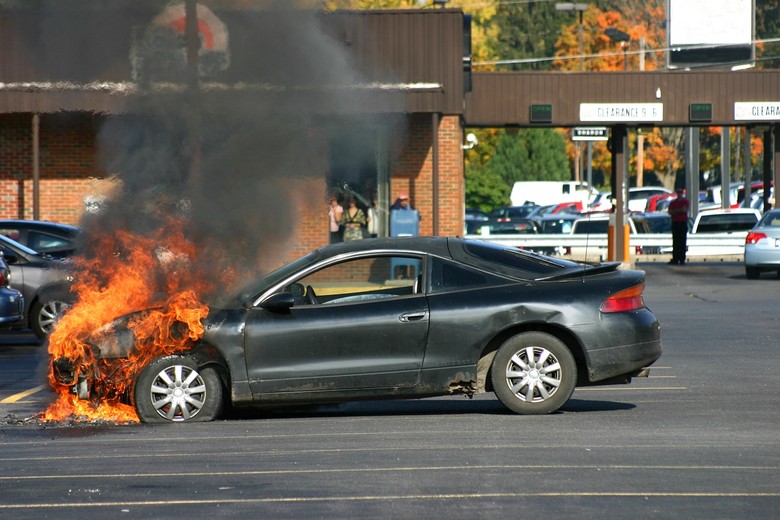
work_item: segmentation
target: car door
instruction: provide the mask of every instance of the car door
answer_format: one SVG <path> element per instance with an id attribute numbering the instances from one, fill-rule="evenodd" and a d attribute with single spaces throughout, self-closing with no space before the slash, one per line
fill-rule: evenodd
<path id="1" fill-rule="evenodd" d="M 245 330 L 245 349 L 248 373 L 253 393 L 304 392 L 321 392 L 408 387 L 415 385 L 419 379 L 428 336 L 429 314 L 427 300 L 420 288 L 422 258 L 390 256 L 372 256 L 341 262 L 296 280 L 296 286 L 306 290 L 306 302 L 302 300 L 286 312 L 256 307 L 249 312 Z"/>

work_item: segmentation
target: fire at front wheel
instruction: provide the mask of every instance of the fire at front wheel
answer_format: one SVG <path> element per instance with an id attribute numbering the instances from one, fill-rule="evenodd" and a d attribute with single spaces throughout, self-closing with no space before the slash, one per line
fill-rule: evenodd
<path id="1" fill-rule="evenodd" d="M 147 423 L 184 422 L 204 422 L 214 420 L 222 410 L 223 396 L 221 381 L 216 371 L 209 367 L 198 367 L 194 361 L 184 356 L 168 356 L 154 360 L 144 368 L 137 379 L 135 387 L 135 408 L 140 420 Z"/>

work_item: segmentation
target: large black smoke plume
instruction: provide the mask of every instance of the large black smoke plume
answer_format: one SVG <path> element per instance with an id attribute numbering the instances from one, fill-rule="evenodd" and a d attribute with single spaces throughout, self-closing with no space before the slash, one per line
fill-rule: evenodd
<path id="1" fill-rule="evenodd" d="M 299 9 L 293 1 L 270 2 L 264 9 L 212 11 L 227 30 L 226 48 L 208 52 L 204 45 L 218 45 L 198 34 L 198 82 L 193 82 L 193 64 L 187 61 L 187 31 L 177 33 L 163 23 L 156 24 L 153 11 L 147 25 L 134 28 L 130 60 L 139 93 L 133 95 L 125 113 L 107 118 L 99 134 L 100 155 L 105 170 L 118 178 L 118 188 L 98 214 L 87 216 L 83 223 L 90 237 L 126 230 L 143 236 L 169 224 L 171 216 L 186 219 L 185 231 L 199 249 L 192 268 L 204 273 L 259 271 L 280 260 L 295 237 L 297 227 L 317 224 L 301 221 L 300 203 L 324 206 L 324 194 L 305 191 L 313 179 L 321 179 L 324 191 L 328 161 L 326 156 L 329 133 L 335 127 L 332 116 L 353 102 L 349 86 L 364 81 L 353 69 L 344 46 L 325 34 L 321 23 L 328 17 L 316 11 Z M 171 2 L 160 9 L 185 9 L 185 2 Z M 88 243 L 84 255 L 106 255 L 107 251 L 91 250 Z"/>

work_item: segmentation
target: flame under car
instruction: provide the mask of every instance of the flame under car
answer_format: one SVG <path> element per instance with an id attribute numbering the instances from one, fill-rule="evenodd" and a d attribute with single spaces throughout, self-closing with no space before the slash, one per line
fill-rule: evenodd
<path id="1" fill-rule="evenodd" d="M 616 263 L 582 264 L 479 241 L 439 237 L 412 237 L 353 241 L 323 247 L 259 279 L 226 302 L 208 309 L 196 334 L 192 324 L 172 316 L 162 325 L 177 344 L 147 348 L 155 334 L 138 335 L 149 323 L 168 315 L 151 310 L 126 316 L 92 334 L 77 357 L 53 359 L 51 383 L 96 406 L 110 400 L 131 404 L 142 422 L 176 422 L 207 421 L 217 418 L 225 406 L 279 406 L 370 399 L 396 399 L 493 392 L 508 409 L 521 414 L 546 414 L 562 409 L 577 386 L 629 383 L 633 377 L 647 375 L 647 367 L 661 356 L 660 324 L 642 299 L 645 277 L 642 271 L 619 269 Z"/>

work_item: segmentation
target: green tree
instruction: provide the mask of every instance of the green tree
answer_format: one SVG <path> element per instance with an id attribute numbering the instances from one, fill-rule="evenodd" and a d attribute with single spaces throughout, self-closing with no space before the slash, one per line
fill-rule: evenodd
<path id="1" fill-rule="evenodd" d="M 546 59 L 554 55 L 555 49 L 555 44 L 558 39 L 561 25 L 571 18 L 555 10 L 554 4 L 549 2 L 531 2 L 527 3 L 513 2 L 498 3 L 496 14 L 493 19 L 497 28 L 493 45 L 494 52 L 502 60 L 517 60 L 540 59 L 526 64 L 512 64 L 507 67 L 513 70 L 529 69 L 536 70 L 549 70 L 552 62 Z"/>
<path id="2" fill-rule="evenodd" d="M 510 201 L 509 194 L 511 189 L 499 175 L 489 169 L 484 165 L 467 167 L 465 179 L 465 201 L 466 207 L 479 209 L 488 212 L 498 207 L 508 205 Z"/>
<path id="3" fill-rule="evenodd" d="M 780 6 L 776 0 L 755 0 L 755 28 L 756 39 L 760 40 L 776 38 L 780 37 Z M 757 45 L 756 53 L 758 58 L 757 67 L 767 69 L 775 69 L 780 68 L 780 42 L 772 42 Z"/>
<path id="4" fill-rule="evenodd" d="M 570 180 L 568 161 L 565 155 L 565 142 L 560 133 L 550 129 L 527 129 L 514 133 L 501 132 L 493 156 L 487 166 L 492 171 L 499 175 L 509 187 L 516 181 L 548 180 Z"/>

